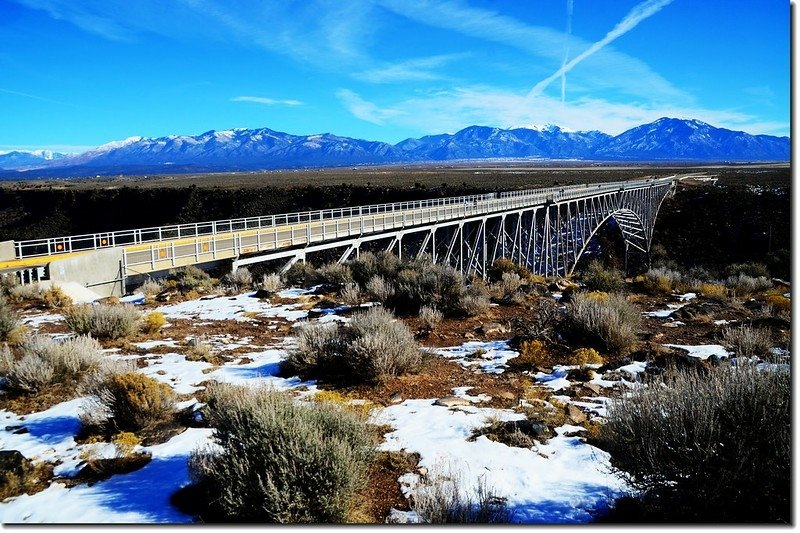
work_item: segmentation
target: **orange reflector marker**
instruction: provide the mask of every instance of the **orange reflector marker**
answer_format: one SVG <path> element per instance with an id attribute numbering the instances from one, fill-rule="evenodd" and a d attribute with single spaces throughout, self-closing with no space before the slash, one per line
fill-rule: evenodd
<path id="1" fill-rule="evenodd" d="M 101 245 L 107 245 L 107 239 L 102 239 L 101 241 Z"/>
<path id="2" fill-rule="evenodd" d="M 162 258 L 166 257 L 166 251 L 162 249 L 162 250 L 159 251 L 159 257 Z"/>
<path id="3" fill-rule="evenodd" d="M 202 250 L 205 252 L 207 252 L 209 250 L 209 246 L 208 243 L 204 243 L 202 246 Z"/>
<path id="4" fill-rule="evenodd" d="M 58 251 L 62 251 L 63 250 L 63 246 L 62 244 L 58 244 L 56 247 L 56 248 Z"/>

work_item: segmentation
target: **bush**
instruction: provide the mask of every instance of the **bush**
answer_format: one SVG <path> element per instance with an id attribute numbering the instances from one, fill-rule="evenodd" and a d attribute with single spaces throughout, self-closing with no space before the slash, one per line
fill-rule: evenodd
<path id="1" fill-rule="evenodd" d="M 403 323 L 394 319 L 391 313 L 382 308 L 372 308 L 365 312 L 355 314 L 350 322 L 344 325 L 322 324 L 309 324 L 298 329 L 297 346 L 289 352 L 288 358 L 282 363 L 285 371 L 302 375 L 325 376 L 344 382 L 376 382 L 391 376 L 417 371 L 422 361 L 422 354 L 411 333 Z"/>
<path id="2" fill-rule="evenodd" d="M 644 286 L 645 290 L 653 294 L 668 294 L 680 286 L 682 281 L 682 276 L 680 272 L 663 267 L 650 269 L 644 276 Z"/>
<path id="3" fill-rule="evenodd" d="M 399 313 L 410 314 L 418 314 L 420 308 L 424 305 L 435 306 L 446 314 L 455 314 L 463 312 L 459 304 L 462 297 L 467 293 L 464 278 L 461 274 L 450 266 L 435 264 L 427 258 L 422 258 L 407 263 L 403 263 L 395 278 L 395 294 L 389 301 L 389 305 Z"/>
<path id="4" fill-rule="evenodd" d="M 170 273 L 168 278 L 174 281 L 177 289 L 183 293 L 194 291 L 199 291 L 207 290 L 213 287 L 213 281 L 209 275 L 204 271 L 194 266 L 190 265 L 182 268 Z"/>
<path id="5" fill-rule="evenodd" d="M 79 378 L 83 374 L 99 369 L 102 363 L 102 357 L 99 344 L 91 338 L 81 336 L 58 342 L 47 336 L 34 336 L 26 339 L 20 348 L 22 357 L 17 361 L 7 353 L 5 357 L 6 376 L 10 388 L 26 392 L 35 392 L 52 383 L 68 383 Z"/>
<path id="6" fill-rule="evenodd" d="M 31 301 L 40 301 L 42 297 L 42 292 L 38 283 L 31 283 L 33 284 L 15 285 L 9 289 L 9 299 L 14 302 Z"/>
<path id="7" fill-rule="evenodd" d="M 507 258 L 499 258 L 493 262 L 487 271 L 488 279 L 493 282 L 498 282 L 502 280 L 504 274 L 514 274 L 523 280 L 528 280 L 531 276 L 531 272 L 523 266 L 519 265 Z"/>
<path id="8" fill-rule="evenodd" d="M 445 469 L 437 465 L 416 485 L 412 498 L 412 507 L 423 523 L 436 524 L 502 523 L 507 522 L 509 517 L 505 499 L 497 497 L 486 485 L 484 477 L 480 477 L 476 487 L 465 487 L 460 473 L 452 469 Z"/>
<path id="9" fill-rule="evenodd" d="M 361 301 L 361 294 L 358 285 L 355 283 L 350 282 L 343 286 L 340 292 L 340 297 L 342 301 L 345 305 L 353 306 L 358 305 Z"/>
<path id="10" fill-rule="evenodd" d="M 365 287 L 368 295 L 379 302 L 385 304 L 395 295 L 394 287 L 382 277 L 378 276 L 370 278 Z"/>
<path id="11" fill-rule="evenodd" d="M 729 277 L 725 282 L 726 287 L 733 289 L 738 295 L 748 295 L 766 290 L 772 287 L 771 281 L 765 277 L 752 277 L 741 273 L 736 276 Z"/>
<path id="12" fill-rule="evenodd" d="M 228 287 L 233 291 L 237 293 L 249 290 L 253 287 L 253 279 L 251 273 L 247 268 L 240 267 L 232 272 L 225 275 L 223 279 L 223 284 Z"/>
<path id="13" fill-rule="evenodd" d="M 243 522 L 296 523 L 342 523 L 357 505 L 356 498 L 367 479 L 374 451 L 371 434 L 359 416 L 330 403 L 296 403 L 288 394 L 264 388 L 253 389 L 220 384 L 209 387 L 209 400 L 203 414 L 215 431 L 213 438 L 220 451 L 209 449 L 195 452 L 188 463 L 192 478 L 206 488 L 211 505 L 228 519 Z"/>
<path id="14" fill-rule="evenodd" d="M 290 287 L 305 287 L 317 281 L 316 269 L 311 265 L 303 261 L 299 261 L 292 264 L 288 270 L 282 274 L 282 277 L 284 284 Z"/>
<path id="15" fill-rule="evenodd" d="M 176 395 L 172 388 L 151 377 L 135 372 L 128 372 L 119 374 L 111 374 L 93 386 L 91 391 L 96 398 L 95 405 L 101 409 L 106 419 L 106 424 L 112 425 L 116 431 L 130 431 L 135 432 L 155 425 L 170 418 L 175 410 Z"/>
<path id="16" fill-rule="evenodd" d="M 435 330 L 441 323 L 443 319 L 443 314 L 434 307 L 424 306 L 420 309 L 419 316 L 421 325 L 428 330 Z"/>
<path id="17" fill-rule="evenodd" d="M 715 522 L 786 522 L 790 521 L 791 447 L 791 381 L 789 372 L 782 370 L 759 371 L 754 365 L 712 368 L 708 373 L 678 372 L 662 386 L 640 387 L 611 404 L 607 423 L 600 429 L 600 445 L 612 454 L 612 462 L 619 474 L 653 506 L 646 521 Z"/>
<path id="18" fill-rule="evenodd" d="M 742 357 L 763 356 L 768 355 L 773 346 L 770 331 L 763 328 L 757 328 L 747 325 L 742 325 L 738 327 L 725 327 L 723 330 L 723 342 L 733 350 L 737 355 Z"/>
<path id="19" fill-rule="evenodd" d="M 261 289 L 266 291 L 270 293 L 276 293 L 283 288 L 283 283 L 279 274 L 273 273 L 269 274 L 264 274 L 260 287 Z"/>
<path id="20" fill-rule="evenodd" d="M 630 348 L 637 340 L 637 331 L 641 321 L 641 314 L 637 307 L 621 295 L 604 295 L 600 296 L 586 293 L 578 293 L 573 296 L 571 301 L 567 305 L 567 332 L 579 340 L 584 340 L 597 345 L 606 352 L 615 353 L 620 353 Z"/>
<path id="21" fill-rule="evenodd" d="M 353 278 L 349 266 L 344 264 L 336 263 L 330 263 L 320 268 L 317 272 L 319 277 L 322 282 L 332 286 L 340 287 L 353 282 Z"/>
<path id="22" fill-rule="evenodd" d="M 764 277 L 765 278 L 770 278 L 770 272 L 766 265 L 761 263 L 749 262 L 747 263 L 739 263 L 728 265 L 725 270 L 725 275 L 728 277 L 738 277 L 739 275 L 743 275 L 754 278 Z"/>
<path id="23" fill-rule="evenodd" d="M 132 306 L 126 304 L 122 305 L 86 304 L 68 308 L 64 314 L 64 318 L 67 325 L 72 331 L 81 335 L 90 334 L 96 338 L 113 340 L 128 337 L 137 331 L 141 317 L 141 312 Z"/>
<path id="24" fill-rule="evenodd" d="M 17 314 L 3 297 L 0 297 L 0 341 L 7 341 L 11 332 L 18 326 L 18 319 Z"/>
<path id="25" fill-rule="evenodd" d="M 144 295 L 146 299 L 153 299 L 164 290 L 164 284 L 156 280 L 148 279 L 135 291 L 140 292 Z"/>
<path id="26" fill-rule="evenodd" d="M 570 364 L 579 366 L 590 365 L 603 365 L 604 361 L 601 355 L 593 348 L 577 348 L 572 354 Z"/>
<path id="27" fill-rule="evenodd" d="M 700 294 L 708 298 L 720 300 L 724 300 L 727 296 L 727 290 L 725 286 L 721 284 L 717 283 L 701 283 L 699 289 Z"/>
<path id="28" fill-rule="evenodd" d="M 517 294 L 520 289 L 523 285 L 523 281 L 517 273 L 502 273 L 502 278 L 491 286 L 490 291 L 493 295 L 495 297 L 499 299 L 510 298 Z"/>
<path id="29" fill-rule="evenodd" d="M 155 311 L 147 314 L 142 321 L 140 328 L 144 333 L 151 334 L 158 333 L 166 323 L 166 319 L 163 313 Z"/>
<path id="30" fill-rule="evenodd" d="M 396 255 L 390 252 L 382 251 L 376 254 L 368 252 L 361 253 L 358 258 L 348 262 L 352 274 L 353 280 L 363 287 L 372 278 L 378 276 L 387 279 L 394 279 L 401 266 L 401 262 Z"/>
<path id="31" fill-rule="evenodd" d="M 552 365 L 552 361 L 551 356 L 544 342 L 540 340 L 535 339 L 533 340 L 527 340 L 522 342 L 519 348 L 519 355 L 509 360 L 509 366 L 514 369 L 527 370 L 535 367 L 544 368 Z"/>
<path id="32" fill-rule="evenodd" d="M 71 297 L 64 292 L 60 287 L 55 286 L 51 286 L 48 290 L 44 291 L 41 296 L 43 302 L 50 308 L 58 309 L 67 307 L 72 305 L 73 302 Z"/>
<path id="33" fill-rule="evenodd" d="M 621 272 L 614 268 L 605 266 L 599 261 L 595 260 L 590 262 L 586 270 L 581 277 L 584 284 L 589 290 L 608 292 L 619 292 L 624 288 L 625 284 L 623 276 Z"/>
<path id="34" fill-rule="evenodd" d="M 489 311 L 490 303 L 488 297 L 481 295 L 470 295 L 468 294 L 461 297 L 458 301 L 458 308 L 460 312 L 470 317 L 475 316 L 479 316 Z"/>

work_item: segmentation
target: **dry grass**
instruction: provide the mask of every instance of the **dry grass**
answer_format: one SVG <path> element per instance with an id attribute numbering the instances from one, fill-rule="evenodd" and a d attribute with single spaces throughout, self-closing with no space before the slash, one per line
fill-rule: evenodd
<path id="1" fill-rule="evenodd" d="M 129 372 L 120 374 L 110 374 L 91 387 L 90 391 L 95 397 L 85 405 L 83 419 L 88 426 L 99 424 L 105 427 L 112 427 L 117 431 L 128 431 L 137 432 L 171 419 L 175 411 L 176 396 L 171 387 L 155 379 L 136 372 Z"/>
<path id="2" fill-rule="evenodd" d="M 723 342 L 733 350 L 737 356 L 745 357 L 764 356 L 768 355 L 773 346 L 771 333 L 768 329 L 749 326 L 744 324 L 737 327 L 725 327 L 722 332 Z"/>
<path id="3" fill-rule="evenodd" d="M 41 294 L 41 299 L 46 306 L 52 309 L 60 309 L 68 307 L 73 304 L 72 298 L 63 291 L 60 287 L 52 286 Z"/>
<path id="4" fill-rule="evenodd" d="M 711 299 L 722 300 L 727 299 L 727 289 L 724 284 L 704 282 L 699 285 L 699 291 L 701 295 Z"/>
<path id="5" fill-rule="evenodd" d="M 572 352 L 570 360 L 570 364 L 579 366 L 590 365 L 601 365 L 605 362 L 600 354 L 594 348 L 579 348 Z"/>
<path id="6" fill-rule="evenodd" d="M 141 331 L 147 334 L 154 334 L 160 332 L 161 328 L 167 323 L 166 319 L 163 313 L 155 311 L 147 314 L 143 319 L 140 326 Z"/>

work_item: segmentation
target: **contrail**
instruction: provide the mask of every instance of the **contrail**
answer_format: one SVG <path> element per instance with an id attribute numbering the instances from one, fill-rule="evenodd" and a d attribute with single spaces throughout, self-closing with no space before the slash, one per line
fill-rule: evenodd
<path id="1" fill-rule="evenodd" d="M 569 42 L 572 32 L 573 2 L 573 0 L 567 0 L 567 20 L 566 33 L 567 37 L 566 40 L 564 57 L 562 61 L 561 70 L 563 70 L 567 62 L 569 54 Z M 566 92 L 566 70 L 561 75 L 561 99 L 562 103 L 565 102 Z"/>
<path id="2" fill-rule="evenodd" d="M 568 72 L 578 64 L 634 28 L 642 21 L 653 15 L 672 2 L 674 0 L 646 0 L 633 8 L 624 19 L 617 24 L 603 39 L 594 43 L 583 52 L 565 64 L 552 75 L 536 84 L 527 95 L 529 98 L 537 96 L 551 83 Z"/>

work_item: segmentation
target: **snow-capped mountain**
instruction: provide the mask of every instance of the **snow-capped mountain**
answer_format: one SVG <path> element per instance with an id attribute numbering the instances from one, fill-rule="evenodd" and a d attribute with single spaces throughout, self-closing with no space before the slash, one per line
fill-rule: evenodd
<path id="1" fill-rule="evenodd" d="M 759 160 L 781 160 L 788 161 L 790 148 L 788 137 L 776 137 L 764 135 L 750 135 L 744 132 L 714 127 L 698 120 L 684 120 L 672 118 L 662 118 L 652 123 L 633 128 L 612 139 L 596 150 L 595 155 L 602 159 L 657 160 L 661 159 L 682 160 L 722 160 L 726 161 Z"/>
<path id="2" fill-rule="evenodd" d="M 46 165 L 50 162 L 68 157 L 68 154 L 59 153 L 47 150 L 18 150 L 0 153 L 0 169 L 11 170 L 37 168 Z"/>
<path id="3" fill-rule="evenodd" d="M 36 176 L 71 176 L 130 173 L 223 171 L 345 166 L 357 164 L 372 164 L 502 158 L 577 159 L 608 161 L 632 160 L 645 161 L 788 161 L 790 156 L 790 138 L 751 134 L 714 127 L 698 120 L 662 118 L 654 122 L 633 128 L 615 137 L 598 131 L 566 131 L 556 126 L 504 129 L 481 126 L 471 126 L 453 134 L 443 134 L 407 139 L 394 145 L 339 136 L 328 133 L 302 136 L 279 132 L 266 128 L 211 131 L 195 136 L 169 136 L 157 138 L 134 137 L 109 143 L 72 157 L 53 154 L 47 160 L 43 154 L 34 164 L 20 163 L 24 157 L 40 157 L 33 155 L 0 155 L 0 168 L 35 169 Z M 2 166 L 3 156 L 14 161 L 10 166 Z M 35 174 L 27 171 L 21 177 Z"/>

